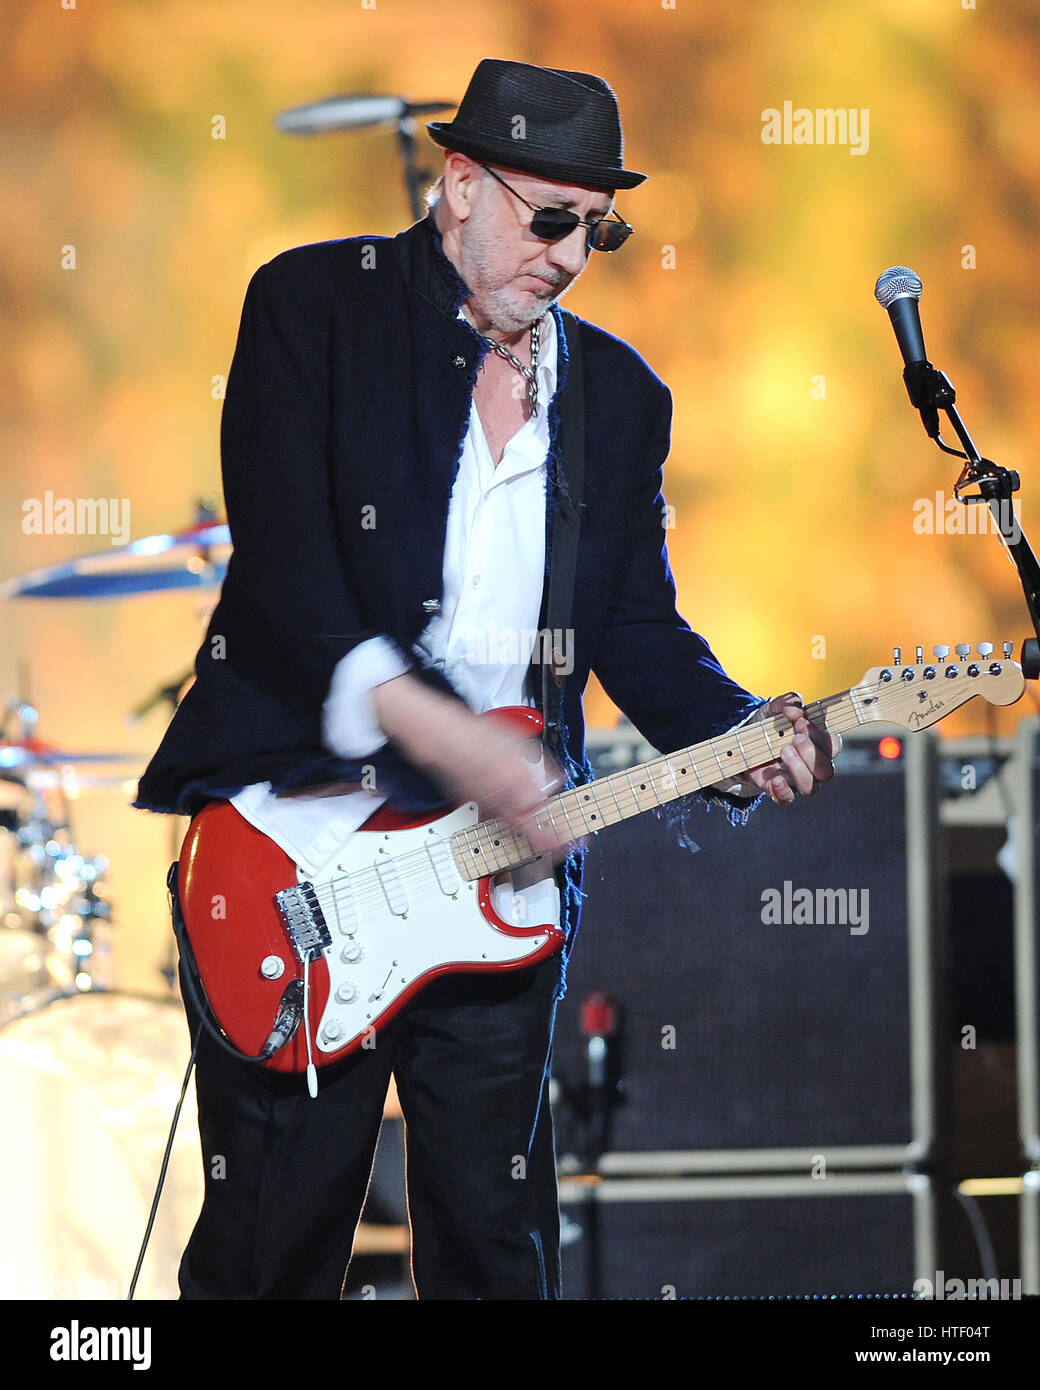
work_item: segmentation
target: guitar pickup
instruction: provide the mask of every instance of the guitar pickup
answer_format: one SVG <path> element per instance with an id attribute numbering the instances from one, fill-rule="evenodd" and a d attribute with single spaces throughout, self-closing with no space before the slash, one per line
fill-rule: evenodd
<path id="1" fill-rule="evenodd" d="M 440 838 L 433 841 L 427 841 L 425 847 L 441 890 L 445 895 L 454 897 L 459 892 L 460 882 L 453 857 L 447 843 Z"/>
<path id="2" fill-rule="evenodd" d="M 389 857 L 379 857 L 374 864 L 376 874 L 384 893 L 389 910 L 394 916 L 406 917 L 410 904 L 409 898 L 393 859 Z"/>
<path id="3" fill-rule="evenodd" d="M 313 886 L 307 881 L 283 890 L 275 895 L 275 904 L 285 926 L 293 951 L 301 964 L 308 962 L 313 963 L 319 959 L 324 949 L 331 945 L 331 936 Z"/>

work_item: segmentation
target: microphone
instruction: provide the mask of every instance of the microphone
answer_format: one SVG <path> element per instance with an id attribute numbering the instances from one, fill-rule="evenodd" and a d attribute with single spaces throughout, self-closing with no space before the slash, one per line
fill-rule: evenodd
<path id="1" fill-rule="evenodd" d="M 922 282 L 913 270 L 907 267 L 895 266 L 885 270 L 876 282 L 875 295 L 878 301 L 889 313 L 905 365 L 909 367 L 912 363 L 927 360 L 918 307 L 922 291 Z"/>
<path id="2" fill-rule="evenodd" d="M 938 410 L 935 403 L 932 387 L 934 371 L 926 353 L 918 305 L 922 292 L 922 281 L 910 267 L 893 266 L 882 272 L 875 285 L 875 298 L 888 311 L 904 363 L 904 380 L 911 403 L 919 411 L 929 437 L 936 438 L 939 432 Z"/>

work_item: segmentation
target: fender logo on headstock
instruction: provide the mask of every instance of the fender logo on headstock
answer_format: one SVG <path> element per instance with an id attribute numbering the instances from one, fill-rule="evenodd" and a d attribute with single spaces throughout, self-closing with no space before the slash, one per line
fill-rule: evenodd
<path id="1" fill-rule="evenodd" d="M 944 708 L 944 702 L 932 699 L 925 708 L 910 712 L 907 719 L 908 726 L 914 728 L 919 727 L 926 722 L 932 722 L 932 716 L 942 712 Z M 927 698 L 927 693 L 923 691 L 919 693 L 921 699 Z"/>

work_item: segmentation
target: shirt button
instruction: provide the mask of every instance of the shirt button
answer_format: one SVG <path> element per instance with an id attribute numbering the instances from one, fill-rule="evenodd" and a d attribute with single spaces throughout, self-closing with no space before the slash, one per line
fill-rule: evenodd
<path id="1" fill-rule="evenodd" d="M 454 369 L 459 370 L 464 369 L 467 365 L 467 359 L 461 355 L 455 355 L 452 359 L 451 364 Z"/>
<path id="2" fill-rule="evenodd" d="M 473 587 L 478 587 L 481 581 L 481 577 L 479 574 L 475 574 L 472 578 L 471 583 Z"/>

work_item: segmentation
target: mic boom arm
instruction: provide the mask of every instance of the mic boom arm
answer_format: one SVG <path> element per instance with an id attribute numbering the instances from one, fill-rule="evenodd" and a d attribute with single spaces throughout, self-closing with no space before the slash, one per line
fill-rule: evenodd
<path id="1" fill-rule="evenodd" d="M 1020 477 L 1017 471 L 1008 470 L 979 454 L 956 408 L 956 392 L 947 375 L 927 361 L 908 363 L 903 374 L 911 402 L 922 414 L 926 431 L 942 451 L 966 461 L 954 488 L 954 495 L 963 505 L 987 503 L 997 523 L 1002 541 L 1019 575 L 1035 636 L 1023 642 L 1020 664 L 1026 679 L 1034 680 L 1040 677 L 1040 565 L 1013 511 L 1013 494 L 1020 489 Z M 938 422 L 938 410 L 946 414 L 963 447 L 957 450 L 942 440 Z M 962 496 L 962 489 L 974 484 L 980 489 L 977 494 Z"/>

